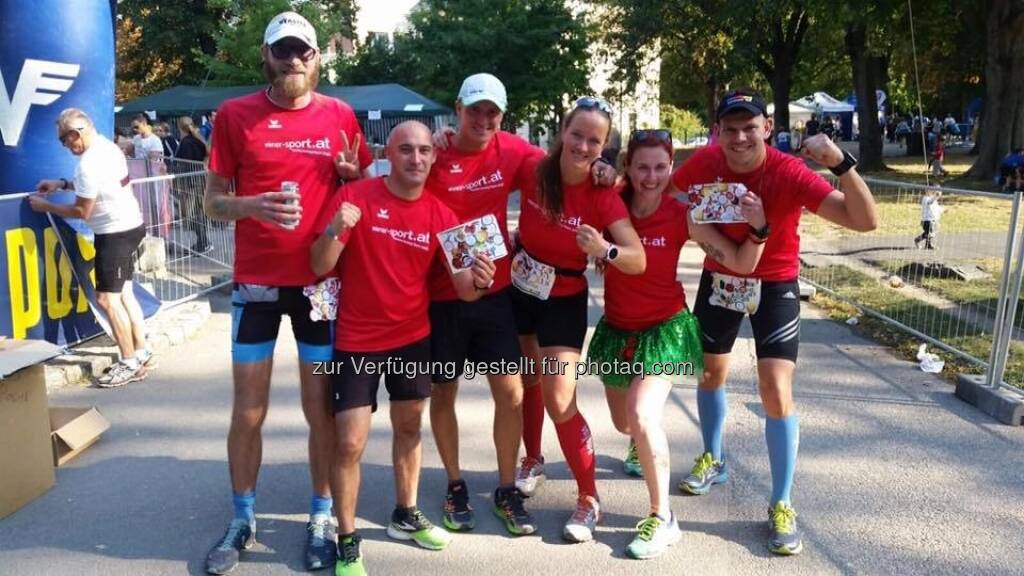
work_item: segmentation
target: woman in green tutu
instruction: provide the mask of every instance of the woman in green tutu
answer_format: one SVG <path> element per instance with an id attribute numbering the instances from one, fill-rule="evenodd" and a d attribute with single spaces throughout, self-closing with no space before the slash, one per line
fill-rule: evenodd
<path id="1" fill-rule="evenodd" d="M 588 351 L 588 368 L 602 379 L 615 428 L 631 437 L 629 454 L 624 465 L 627 473 L 645 477 L 651 503 L 651 514 L 637 525 L 639 532 L 625 552 L 633 558 L 655 558 L 681 538 L 681 532 L 669 507 L 669 450 L 660 419 L 673 381 L 682 376 L 702 375 L 703 368 L 700 330 L 696 318 L 688 311 L 684 290 L 677 278 L 677 266 L 682 246 L 692 237 L 709 254 L 736 272 L 752 272 L 764 248 L 754 237 L 738 246 L 709 225 L 695 225 L 689 222 L 687 207 L 666 193 L 672 168 L 672 138 L 668 130 L 638 130 L 631 136 L 626 157 L 626 175 L 622 194 L 632 223 L 641 238 L 648 262 L 644 274 L 630 276 L 609 265 L 605 269 L 605 316 L 599 321 Z M 762 205 L 756 195 L 746 194 L 737 206 L 752 226 L 759 228 L 766 224 Z"/>

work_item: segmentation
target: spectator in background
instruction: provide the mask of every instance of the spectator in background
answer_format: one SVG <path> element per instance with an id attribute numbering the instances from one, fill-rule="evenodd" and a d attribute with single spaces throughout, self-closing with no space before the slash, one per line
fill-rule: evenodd
<path id="1" fill-rule="evenodd" d="M 217 111 L 211 111 L 208 120 L 203 123 L 199 131 L 203 140 L 209 145 L 213 134 L 213 129 Z"/>
<path id="2" fill-rule="evenodd" d="M 812 114 L 810 120 L 806 123 L 805 130 L 805 136 L 808 137 L 816 135 L 820 133 L 821 129 L 821 125 L 816 114 Z"/>
<path id="3" fill-rule="evenodd" d="M 900 148 L 903 148 L 906 143 L 906 140 L 911 133 L 911 129 L 906 119 L 900 119 L 900 120 L 895 129 L 895 136 Z"/>
<path id="4" fill-rule="evenodd" d="M 195 234 L 196 240 L 191 249 L 195 254 L 204 254 L 212 251 L 207 232 L 207 219 L 203 207 L 203 190 L 198 179 L 188 178 L 179 183 L 176 190 L 181 211 L 186 227 Z M 177 149 L 177 159 L 195 162 L 204 162 L 208 155 L 207 147 L 190 117 L 185 116 L 178 119 L 177 125 L 182 138 Z M 203 167 L 186 162 L 178 162 L 175 166 L 180 173 L 199 170 Z"/>
<path id="5" fill-rule="evenodd" d="M 155 126 L 154 133 L 160 138 L 162 145 L 164 159 L 176 157 L 178 151 L 179 141 L 171 129 L 170 125 L 166 122 L 160 122 Z"/>
<path id="6" fill-rule="evenodd" d="M 115 130 L 115 143 L 121 150 L 124 154 L 126 158 L 134 158 L 134 145 L 132 141 L 131 131 L 128 128 L 122 127 Z"/>
<path id="7" fill-rule="evenodd" d="M 95 235 L 95 287 L 97 304 L 107 317 L 121 358 L 99 381 L 99 387 L 117 387 L 145 378 L 152 355 L 146 348 L 143 313 L 133 293 L 132 281 L 135 255 L 145 234 L 140 208 L 130 186 L 126 160 L 116 145 L 97 132 L 91 119 L 82 110 L 71 108 L 63 110 L 57 119 L 57 135 L 63 147 L 80 159 L 72 180 L 63 178 L 39 181 L 36 193 L 27 199 L 31 207 L 36 212 L 55 214 L 65 218 L 84 219 Z M 73 204 L 55 203 L 46 196 L 59 190 L 73 190 L 76 196 Z"/>
<path id="8" fill-rule="evenodd" d="M 133 142 L 135 159 L 158 158 L 163 154 L 163 144 L 160 138 L 153 132 L 153 128 L 148 117 L 144 114 L 138 114 L 132 121 Z"/>
<path id="9" fill-rule="evenodd" d="M 1024 190 L 1024 148 L 1018 148 L 1013 153 L 1008 155 L 1001 161 L 999 181 L 1003 191 L 1020 191 Z"/>
<path id="10" fill-rule="evenodd" d="M 933 242 L 937 228 L 938 223 L 944 208 L 938 204 L 942 193 L 941 189 L 937 186 L 927 189 L 921 198 L 921 219 L 922 233 L 914 239 L 915 247 L 920 248 L 921 241 L 925 241 L 925 248 L 929 250 L 934 250 Z"/>
<path id="11" fill-rule="evenodd" d="M 932 172 L 932 176 L 937 177 L 943 177 L 948 175 L 948 171 L 945 170 L 943 166 L 944 156 L 944 139 L 938 137 L 930 159 L 929 166 Z"/>

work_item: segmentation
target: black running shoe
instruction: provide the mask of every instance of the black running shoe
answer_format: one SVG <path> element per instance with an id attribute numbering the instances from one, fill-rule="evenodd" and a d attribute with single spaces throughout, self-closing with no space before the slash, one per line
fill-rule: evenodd
<path id="1" fill-rule="evenodd" d="M 311 571 L 326 568 L 334 565 L 337 557 L 337 545 L 334 539 L 334 529 L 329 517 L 325 516 L 315 516 L 307 525 L 307 536 L 305 552 L 306 569 Z"/>
<path id="2" fill-rule="evenodd" d="M 475 514 L 469 503 L 469 492 L 464 479 L 457 482 L 449 485 L 443 508 L 443 525 L 450 531 L 461 531 L 472 530 L 475 526 Z"/>

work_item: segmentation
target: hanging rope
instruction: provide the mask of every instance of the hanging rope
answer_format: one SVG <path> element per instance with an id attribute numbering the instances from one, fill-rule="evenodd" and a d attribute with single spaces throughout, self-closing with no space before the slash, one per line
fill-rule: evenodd
<path id="1" fill-rule="evenodd" d="M 915 79 L 917 100 L 918 116 L 920 123 L 920 135 L 922 147 L 922 155 L 925 166 L 928 166 L 926 132 L 927 128 L 924 126 L 920 84 L 916 46 L 913 12 L 912 11 L 912 0 L 907 0 L 912 44 L 912 51 Z M 930 171 L 926 170 L 925 177 L 926 185 L 930 185 Z"/>

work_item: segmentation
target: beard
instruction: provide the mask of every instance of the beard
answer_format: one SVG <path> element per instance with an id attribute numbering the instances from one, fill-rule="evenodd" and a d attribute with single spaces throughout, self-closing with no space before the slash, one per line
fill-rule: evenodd
<path id="1" fill-rule="evenodd" d="M 267 61 L 263 62 L 263 73 L 265 78 L 273 87 L 275 93 L 290 99 L 295 99 L 315 90 L 319 82 L 320 68 L 320 61 L 318 56 L 313 63 L 308 64 L 306 73 L 298 76 L 285 73 L 277 70 Z"/>

